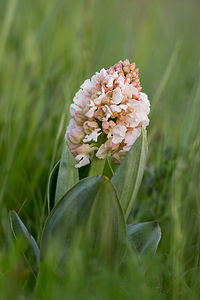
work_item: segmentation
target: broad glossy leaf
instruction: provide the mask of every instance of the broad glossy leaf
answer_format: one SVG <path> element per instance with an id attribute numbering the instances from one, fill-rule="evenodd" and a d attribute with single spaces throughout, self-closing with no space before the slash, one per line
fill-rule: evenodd
<path id="1" fill-rule="evenodd" d="M 100 182 L 98 191 L 94 199 L 89 215 L 87 225 L 87 231 L 89 238 L 92 242 L 93 247 L 98 249 L 97 250 L 110 260 L 117 255 L 119 258 L 123 253 L 126 242 L 126 229 L 124 217 L 123 212 L 117 197 L 116 191 L 113 185 L 108 178 L 102 177 Z"/>
<path id="2" fill-rule="evenodd" d="M 25 240 L 24 241 L 25 247 L 25 256 L 29 262 L 31 266 L 34 271 L 37 271 L 40 261 L 40 251 L 35 240 L 31 234 L 30 234 L 18 215 L 15 211 L 11 211 L 9 214 L 9 219 L 12 232 L 16 240 L 21 239 Z"/>
<path id="3" fill-rule="evenodd" d="M 145 223 L 141 223 L 134 225 L 128 224 L 127 227 L 127 233 L 129 241 L 134 251 L 136 251 L 141 255 L 149 253 L 155 253 L 156 251 L 161 238 L 161 230 L 159 224 L 155 222 L 143 222 Z"/>
<path id="4" fill-rule="evenodd" d="M 50 212 L 52 208 L 53 208 L 55 203 L 55 199 L 56 187 L 58 174 L 60 163 L 60 161 L 58 161 L 52 170 L 49 177 L 48 186 L 48 193 L 47 197 L 48 201 L 48 211 Z"/>
<path id="5" fill-rule="evenodd" d="M 148 146 L 147 148 L 147 143 L 146 130 L 142 129 L 141 135 L 134 144 L 129 152 L 116 171 L 114 175 L 111 180 L 114 185 L 115 185 L 121 205 L 125 215 L 125 219 L 127 219 L 134 205 L 136 198 L 141 182 L 143 174 L 146 161 L 147 152 Z"/>
<path id="6" fill-rule="evenodd" d="M 79 176 L 77 168 L 75 168 L 75 160 L 68 148 L 67 144 L 65 144 L 62 156 L 60 163 L 57 181 L 55 199 L 55 203 L 56 203 L 63 197 L 65 193 L 73 187 L 79 180 Z"/>
<path id="7" fill-rule="evenodd" d="M 63 257 L 73 238 L 76 238 L 77 234 L 82 230 L 84 234 L 96 249 L 98 248 L 102 253 L 107 253 L 108 257 L 116 255 L 123 252 L 126 236 L 126 231 L 123 213 L 118 200 L 116 192 L 111 182 L 105 177 L 98 176 L 94 177 L 89 177 L 82 180 L 66 193 L 54 208 L 48 218 L 44 228 L 41 240 L 41 255 L 45 256 L 49 244 L 60 245 L 60 250 L 59 257 Z"/>

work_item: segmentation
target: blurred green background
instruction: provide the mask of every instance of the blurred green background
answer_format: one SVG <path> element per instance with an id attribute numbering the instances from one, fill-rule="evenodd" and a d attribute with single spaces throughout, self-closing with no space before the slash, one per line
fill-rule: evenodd
<path id="1" fill-rule="evenodd" d="M 200 299 L 200 271 L 199 267 L 200 233 L 200 135 L 199 131 L 200 105 L 200 2 L 196 0 L 176 0 L 172 1 L 154 0 L 112 0 L 108 1 L 100 0 L 48 0 L 0 0 L 0 299 L 80 299 Z M 8 221 L 8 210 L 15 209 L 38 241 L 47 214 L 46 205 L 46 194 L 48 175 L 53 165 L 61 156 L 64 135 L 69 118 L 68 113 L 69 106 L 81 83 L 102 68 L 106 68 L 125 58 L 135 61 L 140 70 L 141 85 L 151 101 L 150 126 L 148 127 L 149 147 L 149 157 L 138 199 L 132 218 L 134 222 L 150 220 L 158 220 L 162 229 L 163 237 L 156 257 L 144 258 L 144 265 L 134 257 L 128 261 L 125 270 L 111 270 L 103 269 L 95 274 L 95 269 L 89 273 L 83 262 L 75 259 L 63 276 L 49 261 L 49 272 L 44 274 L 43 287 L 36 296 L 31 287 L 30 275 L 18 248 L 13 247 Z"/>

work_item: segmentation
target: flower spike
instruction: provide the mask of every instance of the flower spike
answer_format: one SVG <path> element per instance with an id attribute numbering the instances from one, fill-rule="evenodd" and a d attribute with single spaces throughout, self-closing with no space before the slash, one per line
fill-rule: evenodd
<path id="1" fill-rule="evenodd" d="M 115 163 L 120 164 L 122 160 L 140 135 L 142 128 L 146 128 L 149 123 L 148 115 L 150 111 L 150 104 L 147 95 L 141 91 L 142 89 L 138 74 L 138 68 L 135 67 L 135 63 L 130 64 L 127 58 L 124 62 L 120 61 L 116 64 L 107 70 L 103 69 L 98 73 L 98 72 L 90 79 L 85 80 L 80 89 L 76 94 L 70 108 L 71 120 L 67 129 L 66 136 L 66 140 L 70 143 L 69 148 L 74 157 L 77 162 L 76 167 L 79 168 L 90 163 L 93 155 L 100 159 L 104 159 L 108 156 L 113 157 Z"/>

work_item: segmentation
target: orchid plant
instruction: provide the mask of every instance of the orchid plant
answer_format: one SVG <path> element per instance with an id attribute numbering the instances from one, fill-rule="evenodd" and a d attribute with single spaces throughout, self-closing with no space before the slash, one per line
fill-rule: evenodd
<path id="1" fill-rule="evenodd" d="M 103 69 L 81 85 L 80 89 L 76 94 L 70 107 L 71 118 L 66 133 L 63 153 L 61 159 L 55 166 L 50 175 L 48 185 L 48 216 L 41 235 L 40 250 L 34 239 L 29 233 L 16 212 L 10 211 L 10 220 L 11 228 L 16 239 L 23 237 L 29 250 L 35 258 L 33 269 L 37 274 L 40 262 L 44 260 L 48 249 L 56 245 L 56 255 L 59 262 L 70 255 L 70 248 L 73 242 L 81 237 L 86 241 L 97 257 L 104 258 L 108 261 L 122 261 L 124 255 L 131 249 L 141 255 L 148 252 L 155 252 L 161 237 L 160 226 L 155 222 L 150 222 L 135 224 L 128 224 L 129 216 L 133 209 L 144 171 L 147 153 L 147 146 L 146 127 L 149 123 L 150 104 L 147 95 L 142 90 L 136 65 L 127 60 L 119 62 L 107 70 Z"/>

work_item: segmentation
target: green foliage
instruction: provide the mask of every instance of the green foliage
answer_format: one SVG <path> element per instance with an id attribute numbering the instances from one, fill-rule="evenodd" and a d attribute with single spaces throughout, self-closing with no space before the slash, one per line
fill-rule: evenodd
<path id="1" fill-rule="evenodd" d="M 55 203 L 56 186 L 57 182 L 58 175 L 60 163 L 60 161 L 58 161 L 52 170 L 49 176 L 48 185 L 48 192 L 47 196 L 48 204 L 48 211 L 50 212 L 53 207 L 54 207 Z"/>
<path id="2" fill-rule="evenodd" d="M 29 262 L 31 268 L 37 273 L 40 261 L 40 251 L 35 240 L 31 234 L 30 234 L 25 226 L 15 211 L 11 211 L 9 215 L 10 219 L 11 228 L 14 236 L 16 240 L 20 239 L 23 240 L 25 246 L 23 250 L 24 250 L 26 257 Z"/>
<path id="3" fill-rule="evenodd" d="M 161 238 L 161 231 L 160 227 L 157 223 L 153 222 L 147 222 L 143 223 L 139 223 L 134 225 L 130 224 L 128 224 L 127 228 L 127 232 L 128 238 L 131 244 L 132 248 L 136 251 L 141 255 L 152 253 L 155 253 L 156 251 Z"/>
<path id="4" fill-rule="evenodd" d="M 62 254 L 58 254 L 61 259 L 66 251 L 68 250 L 73 240 L 77 238 L 80 231 L 83 231 L 86 239 L 88 239 L 90 247 L 98 252 L 105 257 L 110 260 L 116 256 L 122 255 L 125 248 L 126 240 L 126 234 L 124 218 L 114 187 L 109 180 L 104 177 L 96 176 L 98 177 L 89 177 L 82 180 L 70 190 L 64 196 L 55 207 L 47 219 L 43 232 L 41 240 L 41 257 L 45 257 L 49 247 L 51 248 L 53 244 L 59 245 L 59 248 Z"/>
<path id="5" fill-rule="evenodd" d="M 116 188 L 118 193 L 119 199 L 125 215 L 126 220 L 127 219 L 133 207 L 141 182 L 143 174 L 146 161 L 147 151 L 147 142 L 146 131 L 142 129 L 142 133 L 140 139 L 139 137 L 133 146 L 114 174 L 111 181 L 112 181 Z"/>
<path id="6" fill-rule="evenodd" d="M 90 250 L 90 256 L 92 255 L 95 259 L 100 258 L 110 263 L 115 264 L 121 262 L 126 250 L 127 242 L 126 236 L 125 213 L 122 209 L 123 200 L 126 202 L 128 207 L 134 201 L 142 179 L 147 151 L 147 147 L 146 132 L 142 130 L 142 136 L 134 147 L 123 161 L 115 173 L 110 157 L 104 160 L 100 160 L 94 157 L 91 163 L 88 176 L 77 183 L 79 179 L 78 171 L 75 167 L 75 161 L 67 147 L 64 148 L 61 160 L 54 167 L 49 177 L 48 186 L 48 210 L 52 210 L 46 221 L 42 234 L 41 241 L 41 262 L 40 259 L 40 251 L 35 241 L 15 212 L 10 212 L 10 225 L 15 238 L 24 237 L 27 245 L 34 254 L 35 258 L 35 262 L 31 262 L 33 269 L 36 269 L 46 258 L 51 249 L 56 249 L 53 254 L 55 266 L 69 260 L 69 255 L 74 241 L 79 249 L 84 242 Z M 161 237 L 156 235 L 155 229 L 147 223 L 129 226 L 129 237 L 133 250 L 143 254 L 143 252 L 152 252 L 152 248 L 156 250 Z M 101 175 L 104 171 L 109 174 L 112 179 L 114 178 L 115 186 L 111 183 L 108 177 Z M 119 188 L 120 184 L 127 192 L 122 195 L 118 192 L 124 190 Z M 123 199 L 127 193 L 128 197 Z M 118 197 L 120 195 L 121 205 Z M 128 167 L 131 166 L 131 173 Z M 97 173 L 97 176 L 91 176 Z"/>
<path id="7" fill-rule="evenodd" d="M 88 176 L 92 176 L 101 175 L 103 174 L 106 161 L 106 159 L 99 159 L 95 156 L 94 156 L 90 165 Z"/>
<path id="8" fill-rule="evenodd" d="M 56 187 L 55 200 L 55 204 L 62 198 L 67 191 L 71 188 L 79 181 L 79 177 L 78 170 L 74 167 L 75 165 L 75 160 L 71 153 L 70 152 L 67 145 L 65 144 L 59 167 L 57 182 Z"/>

